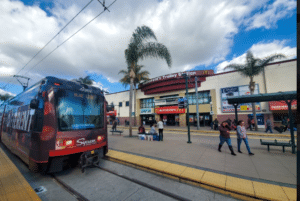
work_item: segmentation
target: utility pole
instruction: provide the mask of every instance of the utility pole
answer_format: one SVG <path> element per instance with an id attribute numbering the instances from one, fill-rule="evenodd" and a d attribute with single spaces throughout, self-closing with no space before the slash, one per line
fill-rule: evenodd
<path id="1" fill-rule="evenodd" d="M 198 96 L 197 81 L 197 77 L 195 77 L 195 84 L 196 98 L 196 111 L 197 115 L 196 113 L 197 121 L 197 129 L 198 131 L 200 127 L 199 120 L 199 111 L 198 100 Z"/>
<path id="2" fill-rule="evenodd" d="M 188 139 L 187 143 L 192 143 L 190 140 L 190 129 L 189 114 L 189 110 L 188 95 L 188 77 L 186 73 L 183 73 L 182 75 L 185 79 L 186 87 L 186 91 L 187 107 L 187 116 L 186 120 L 188 121 Z"/>

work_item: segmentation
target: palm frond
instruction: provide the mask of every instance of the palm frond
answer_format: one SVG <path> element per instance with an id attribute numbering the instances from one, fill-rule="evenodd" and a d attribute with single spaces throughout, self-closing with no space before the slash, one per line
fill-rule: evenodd
<path id="1" fill-rule="evenodd" d="M 265 66 L 264 67 L 270 62 L 276 59 L 286 58 L 287 57 L 283 54 L 275 54 L 275 55 L 265 58 L 267 59 L 261 60 L 261 61 L 259 65 L 261 66 Z"/>
<path id="2" fill-rule="evenodd" d="M 140 49 L 138 53 L 138 59 L 142 59 L 142 60 L 146 58 L 146 57 L 150 57 L 159 58 L 166 60 L 167 63 L 169 68 L 171 67 L 172 63 L 171 56 L 167 48 L 163 44 L 155 42 L 149 42 L 145 44 L 140 48 Z"/>
<path id="3" fill-rule="evenodd" d="M 156 40 L 157 40 L 157 39 L 152 29 L 146 26 L 141 26 L 143 27 L 137 27 L 132 36 L 130 43 L 138 45 L 139 44 L 143 42 L 141 41 L 152 38 Z"/>

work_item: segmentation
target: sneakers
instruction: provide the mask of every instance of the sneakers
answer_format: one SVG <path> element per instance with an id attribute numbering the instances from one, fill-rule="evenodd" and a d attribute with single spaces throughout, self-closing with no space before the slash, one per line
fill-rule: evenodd
<path id="1" fill-rule="evenodd" d="M 230 154 L 235 156 L 236 154 L 233 152 Z"/>
<path id="2" fill-rule="evenodd" d="M 254 155 L 254 153 L 249 153 L 249 155 Z"/>
<path id="3" fill-rule="evenodd" d="M 239 151 L 237 152 L 241 153 L 243 152 Z"/>

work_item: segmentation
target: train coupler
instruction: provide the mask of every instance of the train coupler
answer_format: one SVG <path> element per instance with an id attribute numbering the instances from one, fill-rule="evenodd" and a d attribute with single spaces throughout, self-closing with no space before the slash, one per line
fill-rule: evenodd
<path id="1" fill-rule="evenodd" d="M 99 150 L 94 150 L 82 153 L 79 159 L 79 165 L 81 169 L 82 173 L 84 173 L 85 169 L 86 168 L 91 166 L 95 166 L 97 167 L 99 165 L 100 159 L 101 158 L 103 157 L 103 150 L 101 149 Z"/>

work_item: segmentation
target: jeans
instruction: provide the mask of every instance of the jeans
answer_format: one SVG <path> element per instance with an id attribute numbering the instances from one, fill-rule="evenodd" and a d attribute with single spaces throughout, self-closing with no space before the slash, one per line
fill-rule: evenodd
<path id="1" fill-rule="evenodd" d="M 273 132 L 271 128 L 271 126 L 267 126 L 267 128 L 265 132 L 267 133 L 269 129 L 271 134 L 272 132 L 273 134 Z"/>
<path id="2" fill-rule="evenodd" d="M 163 141 L 163 129 L 159 129 L 159 133 L 160 141 Z"/>
<path id="3" fill-rule="evenodd" d="M 239 139 L 238 137 L 237 141 L 238 147 L 238 151 L 240 151 L 240 147 L 243 140 L 245 144 L 249 154 L 250 153 L 251 153 L 249 145 L 248 140 L 247 138 L 241 138 Z"/>
<path id="4" fill-rule="evenodd" d="M 226 138 L 220 135 L 220 141 L 219 145 L 223 145 L 225 141 L 227 144 L 229 145 L 227 146 L 232 146 L 231 143 L 231 139 L 230 138 Z"/>

